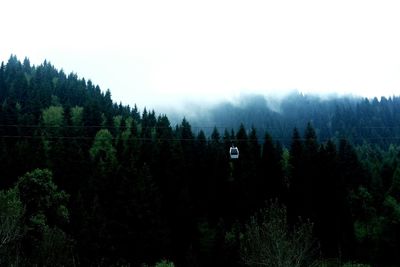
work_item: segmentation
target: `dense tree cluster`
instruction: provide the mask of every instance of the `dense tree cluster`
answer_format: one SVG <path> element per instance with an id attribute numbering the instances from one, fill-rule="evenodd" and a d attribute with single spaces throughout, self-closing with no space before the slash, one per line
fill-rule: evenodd
<path id="1" fill-rule="evenodd" d="M 239 266 L 244 263 L 240 255 L 241 248 L 248 239 L 242 239 L 250 218 L 270 200 L 275 199 L 287 206 L 287 218 L 279 218 L 287 224 L 288 231 L 296 228 L 299 217 L 313 224 L 314 235 L 323 258 L 336 258 L 377 263 L 400 263 L 396 250 L 400 243 L 400 149 L 394 144 L 387 149 L 368 143 L 355 147 L 349 141 L 332 137 L 332 141 L 319 142 L 317 133 L 310 122 L 300 132 L 297 128 L 289 130 L 291 136 L 288 144 L 277 143 L 266 131 L 261 138 L 255 127 L 246 128 L 244 124 L 222 131 L 215 127 L 208 135 L 203 130 L 193 131 L 190 122 L 184 119 L 174 127 L 166 115 L 157 115 L 153 112 L 112 103 L 110 91 L 102 92 L 100 88 L 74 74 L 66 75 L 46 62 L 39 66 L 32 66 L 26 58 L 22 63 L 13 56 L 0 69 L 0 241 L 1 265 L 80 266 L 134 266 L 172 261 L 178 266 Z M 233 143 L 241 151 L 239 160 L 230 160 L 228 150 Z M 382 101 L 361 105 L 378 105 L 383 109 L 392 105 Z"/>
<path id="2" fill-rule="evenodd" d="M 379 145 L 381 147 L 387 149 L 390 144 L 399 144 L 400 128 L 398 124 L 400 120 L 400 96 L 387 97 L 369 99 L 357 97 L 343 96 L 325 96 L 307 95 L 294 92 L 279 100 L 261 95 L 243 95 L 237 103 L 223 102 L 207 108 L 201 107 L 196 112 L 190 111 L 187 118 L 191 121 L 194 129 L 205 128 L 206 133 L 210 132 L 210 126 L 214 125 L 237 129 L 242 121 L 249 125 L 253 125 L 257 130 L 261 141 L 267 131 L 273 138 L 288 146 L 291 141 L 291 130 L 296 127 L 303 133 L 308 122 L 312 122 L 320 140 L 326 141 L 332 139 L 338 142 L 341 138 L 345 138 L 355 145 L 360 145 L 365 142 Z M 170 117 L 172 122 L 179 122 L 181 114 L 171 112 Z"/>

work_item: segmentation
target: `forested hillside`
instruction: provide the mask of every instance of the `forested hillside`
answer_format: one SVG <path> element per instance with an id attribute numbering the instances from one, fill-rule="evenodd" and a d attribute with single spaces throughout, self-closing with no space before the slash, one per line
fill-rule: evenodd
<path id="1" fill-rule="evenodd" d="M 371 99 L 352 96 L 329 96 L 307 95 L 296 92 L 292 92 L 281 99 L 271 96 L 267 97 L 260 95 L 245 94 L 233 102 L 227 101 L 205 107 L 193 105 L 191 110 L 187 112 L 186 116 L 192 123 L 194 130 L 203 129 L 209 134 L 215 125 L 222 131 L 225 127 L 238 128 L 241 122 L 246 122 L 247 127 L 256 127 L 261 139 L 266 131 L 276 140 L 280 141 L 286 145 L 290 145 L 291 137 L 291 130 L 296 127 L 303 132 L 308 122 L 312 122 L 320 140 L 324 140 L 345 138 L 354 144 L 372 143 L 387 148 L 391 143 L 399 144 L 400 130 L 400 98 L 396 96 L 388 98 L 384 97 Z M 178 121 L 182 112 L 171 112 L 172 121 Z"/>
<path id="2" fill-rule="evenodd" d="M 330 258 L 342 263 L 360 262 L 374 266 L 396 266 L 400 264 L 398 250 L 400 242 L 400 150 L 397 144 L 399 98 L 376 100 L 330 100 L 326 102 L 300 95 L 282 102 L 280 113 L 252 105 L 255 114 L 227 105 L 214 111 L 215 116 L 229 116 L 233 126 L 221 129 L 221 123 L 210 129 L 194 129 L 186 118 L 173 126 L 166 115 L 114 103 L 109 90 L 105 92 L 91 82 L 72 74 L 67 75 L 47 62 L 33 67 L 27 58 L 22 63 L 13 55 L 0 69 L 0 266 L 154 266 L 206 266 L 310 266 L 313 262 L 320 266 Z M 229 149 L 233 143 L 241 152 L 238 160 L 229 159 Z M 279 128 L 283 137 L 268 131 L 273 128 Z"/>

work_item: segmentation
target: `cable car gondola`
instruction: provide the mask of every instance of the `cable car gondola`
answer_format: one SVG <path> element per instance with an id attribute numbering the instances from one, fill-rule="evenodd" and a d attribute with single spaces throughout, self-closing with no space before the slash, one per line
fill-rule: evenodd
<path id="1" fill-rule="evenodd" d="M 239 152 L 238 148 L 232 145 L 232 146 L 229 151 L 230 157 L 232 159 L 238 159 L 239 157 Z"/>

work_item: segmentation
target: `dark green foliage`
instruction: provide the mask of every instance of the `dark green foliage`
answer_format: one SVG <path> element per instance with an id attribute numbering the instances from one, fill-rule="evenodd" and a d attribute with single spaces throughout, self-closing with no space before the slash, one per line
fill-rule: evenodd
<path id="1" fill-rule="evenodd" d="M 37 264 L 43 266 L 53 266 L 68 265 L 72 264 L 73 259 L 72 250 L 72 244 L 70 239 L 64 231 L 69 221 L 69 212 L 67 208 L 68 195 L 63 191 L 58 190 L 57 186 L 53 183 L 52 174 L 49 170 L 38 169 L 27 173 L 19 179 L 16 185 L 20 199 L 24 207 L 23 222 L 26 228 L 26 232 L 23 236 L 21 242 L 23 254 L 26 258 L 26 264 Z"/>
<path id="2" fill-rule="evenodd" d="M 259 192 L 256 196 L 258 205 L 264 201 L 270 199 L 279 199 L 284 202 L 287 201 L 288 186 L 285 180 L 284 175 L 282 163 L 283 160 L 282 155 L 283 151 L 279 143 L 274 143 L 270 135 L 266 133 L 264 140 L 260 165 L 260 174 L 258 178 L 258 182 L 254 185 L 258 188 Z"/>
<path id="3" fill-rule="evenodd" d="M 25 230 L 22 222 L 24 211 L 23 205 L 19 198 L 18 191 L 14 188 L 4 191 L 0 191 L 0 264 L 5 266 L 14 264 L 18 262 L 19 253 L 20 253 L 18 246 L 19 242 L 24 234 Z"/>
<path id="4" fill-rule="evenodd" d="M 400 150 L 394 137 L 398 132 L 400 98 L 373 100 L 340 99 L 325 101 L 305 95 L 292 95 L 282 102 L 279 113 L 266 109 L 265 98 L 244 99 L 245 108 L 224 105 L 222 111 L 212 115 L 222 120 L 215 125 L 232 125 L 219 133 L 219 128 L 198 130 L 186 118 L 173 126 L 166 115 L 156 116 L 155 111 L 113 103 L 110 91 L 102 92 L 98 86 L 73 74 L 66 75 L 47 62 L 39 66 L 31 66 L 27 58 L 22 63 L 13 55 L 6 64 L 2 63 L 0 69 L 0 220 L 1 225 L 0 240 L 1 265 L 78 266 L 139 266 L 144 263 L 153 265 L 163 259 L 171 260 L 178 266 L 240 266 L 240 241 L 250 217 L 270 199 L 277 199 L 288 207 L 288 214 L 268 212 L 262 218 L 268 223 L 278 214 L 280 224 L 293 230 L 300 217 L 313 223 L 314 235 L 319 241 L 322 257 L 367 261 L 382 267 L 383 263 L 398 265 L 400 261 L 397 250 L 400 245 L 399 221 L 400 193 Z M 239 160 L 231 160 L 228 153 L 232 144 L 240 150 Z M 250 245 L 253 240 L 247 234 L 247 241 Z"/>
<path id="5" fill-rule="evenodd" d="M 301 138 L 297 130 L 294 130 L 292 144 L 290 152 L 290 162 L 291 171 L 289 187 L 289 198 L 288 205 L 290 222 L 294 223 L 299 216 L 309 219 L 315 223 L 315 232 L 320 242 L 322 252 L 325 257 L 341 257 L 347 259 L 352 257 L 354 240 L 353 218 L 351 212 L 351 207 L 349 204 L 349 190 L 351 190 L 352 184 L 348 173 L 350 170 L 357 171 L 358 157 L 350 152 L 341 152 L 347 145 L 342 143 L 342 148 L 338 156 L 336 145 L 330 141 L 320 146 L 317 141 L 315 132 L 310 124 L 308 124 L 303 138 Z M 351 157 L 350 155 L 355 157 L 353 161 L 343 161 L 344 157 Z M 358 177 L 362 180 L 364 177 Z"/>
<path id="6" fill-rule="evenodd" d="M 69 221 L 68 209 L 65 207 L 68 200 L 68 195 L 63 191 L 59 191 L 52 179 L 52 173 L 48 170 L 37 169 L 27 173 L 18 180 L 17 187 L 21 201 L 24 205 L 26 218 L 31 221 L 36 221 L 36 218 L 43 218 L 45 219 L 44 223 L 51 225 L 62 225 Z"/>

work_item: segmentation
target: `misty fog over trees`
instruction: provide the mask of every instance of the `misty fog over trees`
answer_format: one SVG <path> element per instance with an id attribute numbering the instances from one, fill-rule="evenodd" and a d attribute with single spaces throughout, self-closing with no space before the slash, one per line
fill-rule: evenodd
<path id="1" fill-rule="evenodd" d="M 384 97 L 369 99 L 354 96 L 310 95 L 300 93 L 293 91 L 282 98 L 273 96 L 266 96 L 254 94 L 244 94 L 235 101 L 221 101 L 220 103 L 211 105 L 205 102 L 204 106 L 198 103 L 186 107 L 190 110 L 177 111 L 171 108 L 169 115 L 172 121 L 178 123 L 183 114 L 191 121 L 194 132 L 202 130 L 210 134 L 215 126 L 221 131 L 227 128 L 238 128 L 244 121 L 247 128 L 255 127 L 261 142 L 265 133 L 269 133 L 274 139 L 288 146 L 291 140 L 291 130 L 296 127 L 302 132 L 310 121 L 316 130 L 319 140 L 338 140 L 345 138 L 355 145 L 360 145 L 366 142 L 376 144 L 383 147 L 399 143 L 400 129 L 398 122 L 400 118 L 400 98 L 395 96 L 388 98 Z"/>
<path id="2" fill-rule="evenodd" d="M 178 123 L 171 123 L 168 116 L 146 108 L 131 107 L 113 102 L 109 90 L 103 91 L 89 80 L 58 70 L 48 62 L 33 67 L 27 58 L 21 62 L 13 55 L 7 63 L 2 63 L 0 69 L 0 266 L 351 266 L 357 262 L 366 266 L 398 266 L 400 262 L 400 124 L 400 97 L 370 99 L 347 97 L 321 98 L 309 95 L 291 94 L 272 107 L 264 96 L 248 96 L 240 104 L 222 103 L 195 117 L 181 117 Z M 233 143 L 240 151 L 239 159 L 230 159 L 229 150 Z"/>

